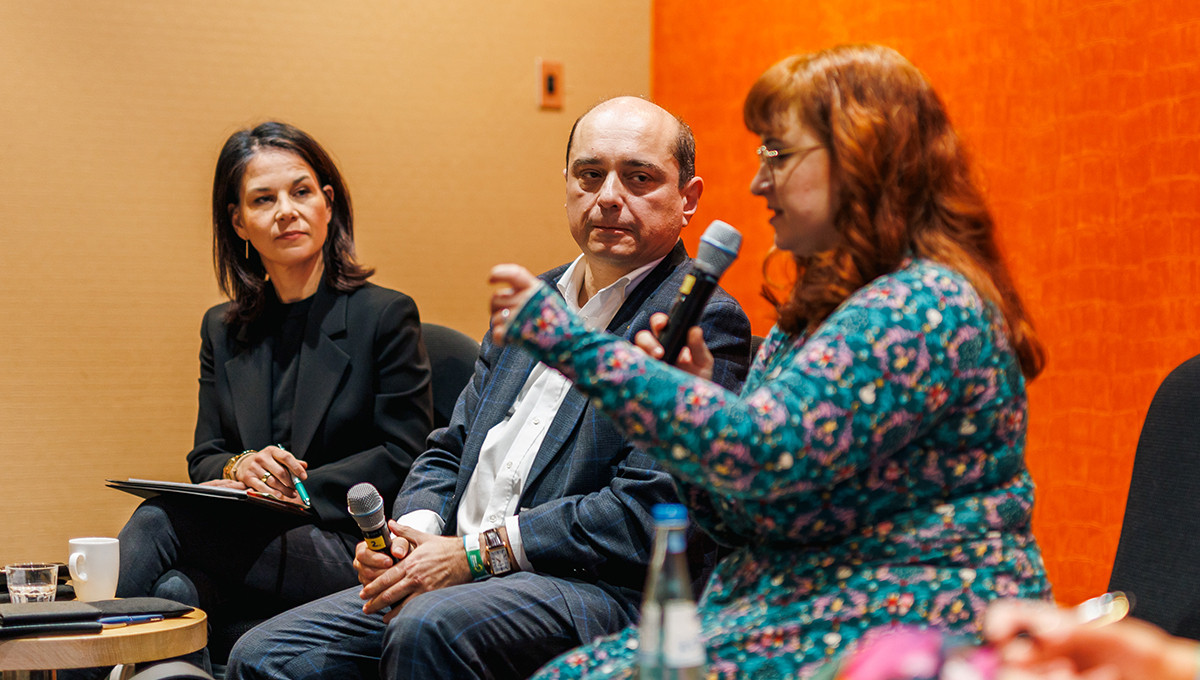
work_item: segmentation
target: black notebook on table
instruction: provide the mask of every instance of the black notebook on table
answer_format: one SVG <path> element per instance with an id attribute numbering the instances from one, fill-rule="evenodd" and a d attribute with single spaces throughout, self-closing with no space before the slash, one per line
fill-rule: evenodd
<path id="1" fill-rule="evenodd" d="M 134 597 L 93 602 L 63 601 L 0 604 L 0 639 L 14 636 L 95 633 L 104 629 L 102 618 L 142 615 L 156 615 L 165 618 L 175 618 L 191 612 L 194 608 L 173 601 L 154 597 Z"/>
<path id="2" fill-rule="evenodd" d="M 195 484 L 130 478 L 126 480 L 106 480 L 106 486 L 133 494 L 145 498 L 152 498 L 159 495 L 174 495 L 195 498 L 206 498 L 221 501 L 241 502 L 294 514 L 313 517 L 315 513 L 311 509 L 253 491 Z"/>
<path id="3" fill-rule="evenodd" d="M 101 610 L 89 603 L 74 601 L 54 601 L 50 602 L 37 602 L 0 604 L 0 638 L 24 635 L 71 634 L 100 632 L 104 627 L 100 622 Z"/>

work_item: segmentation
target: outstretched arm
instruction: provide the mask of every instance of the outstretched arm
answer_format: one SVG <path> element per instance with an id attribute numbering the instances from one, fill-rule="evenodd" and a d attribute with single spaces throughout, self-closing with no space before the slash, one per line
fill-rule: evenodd
<path id="1" fill-rule="evenodd" d="M 585 329 L 569 311 L 519 268 L 508 265 L 493 269 L 493 281 L 506 285 L 493 298 L 494 321 L 503 325 L 502 335 L 563 372 L 607 414 L 634 443 L 655 455 L 677 477 L 729 496 L 768 499 L 832 486 L 913 441 L 950 408 L 969 411 L 997 401 L 1023 407 L 1021 376 L 1011 352 L 1000 346 L 1003 333 L 964 278 L 930 264 L 884 278 L 855 293 L 809 337 L 797 340 L 775 353 L 764 381 L 742 397 L 654 360 L 624 342 Z M 964 435 L 993 436 L 990 424 L 982 422 Z M 1024 420 L 1013 416 L 1011 429 L 1015 432 Z"/>

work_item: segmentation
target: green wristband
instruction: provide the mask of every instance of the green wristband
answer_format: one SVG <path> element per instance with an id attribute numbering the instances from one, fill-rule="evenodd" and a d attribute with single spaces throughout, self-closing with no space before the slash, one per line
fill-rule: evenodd
<path id="1" fill-rule="evenodd" d="M 469 534 L 463 536 L 464 548 L 467 554 L 468 562 L 472 578 L 476 580 L 486 577 L 488 573 L 481 554 L 478 534 Z"/>

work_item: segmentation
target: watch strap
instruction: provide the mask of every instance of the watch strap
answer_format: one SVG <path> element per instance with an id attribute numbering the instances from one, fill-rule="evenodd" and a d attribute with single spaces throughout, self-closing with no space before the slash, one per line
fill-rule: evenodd
<path id="1" fill-rule="evenodd" d="M 493 528 L 485 531 L 480 535 L 486 557 L 486 564 L 489 572 L 494 576 L 501 576 L 513 571 L 513 561 L 508 546 L 501 536 L 498 528 Z"/>

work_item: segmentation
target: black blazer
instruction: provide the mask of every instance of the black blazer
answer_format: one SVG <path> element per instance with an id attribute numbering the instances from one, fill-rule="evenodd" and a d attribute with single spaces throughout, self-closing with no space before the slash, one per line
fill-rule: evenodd
<path id="1" fill-rule="evenodd" d="M 370 480 L 385 498 L 394 498 L 432 426 L 431 369 L 421 340 L 418 310 L 411 297 L 370 283 L 350 293 L 338 293 L 321 284 L 310 311 L 299 359 L 291 452 L 309 464 L 307 487 L 319 519 L 347 532 L 356 529 L 346 510 L 346 489 L 357 483 Z M 271 445 L 271 345 L 254 337 L 247 327 L 226 325 L 224 318 L 229 302 L 207 310 L 201 329 L 199 408 L 193 449 L 187 456 L 190 478 L 196 483 L 219 478 L 229 457 L 248 449 L 261 449 Z"/>

